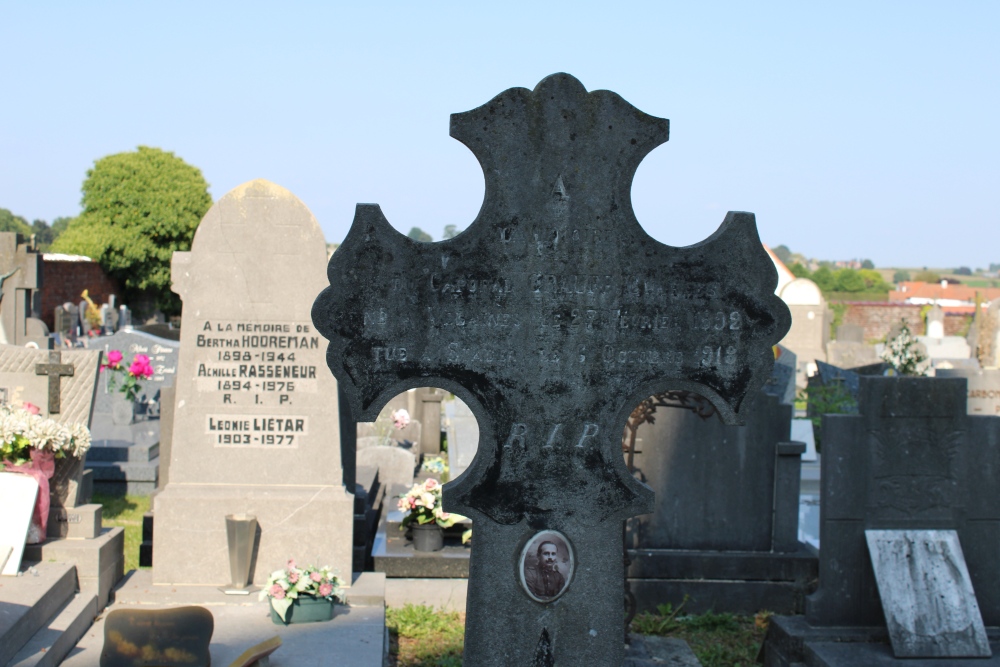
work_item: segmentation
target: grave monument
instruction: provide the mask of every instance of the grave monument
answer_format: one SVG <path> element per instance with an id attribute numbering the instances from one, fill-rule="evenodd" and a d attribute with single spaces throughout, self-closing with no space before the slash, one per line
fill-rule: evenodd
<path id="1" fill-rule="evenodd" d="M 619 437 L 632 408 L 649 395 L 672 388 L 696 391 L 710 400 L 726 423 L 736 423 L 771 372 L 773 347 L 790 328 L 789 311 L 774 293 L 777 272 L 758 238 L 753 214 L 729 212 L 718 231 L 702 243 L 684 248 L 666 247 L 645 234 L 629 205 L 632 176 L 643 157 L 668 138 L 668 121 L 645 114 L 611 91 L 588 92 L 574 77 L 556 73 L 530 90 L 513 87 L 477 109 L 451 117 L 451 135 L 469 147 L 480 161 L 486 178 L 486 196 L 478 218 L 461 235 L 437 244 L 418 243 L 393 230 L 376 205 L 358 205 L 352 229 L 328 266 L 329 285 L 313 306 L 313 321 L 330 343 L 326 359 L 349 399 L 353 418 L 372 420 L 388 400 L 409 387 L 434 386 L 456 393 L 472 410 L 480 427 L 479 449 L 469 470 L 445 487 L 445 509 L 471 517 L 476 525 L 471 558 L 464 660 L 471 665 L 621 665 L 623 660 L 624 585 L 622 521 L 653 508 L 653 492 L 627 473 Z M 393 317 L 378 316 L 392 305 Z"/>
<path id="2" fill-rule="evenodd" d="M 860 376 L 858 391 L 859 413 L 823 416 L 823 457 L 818 591 L 806 600 L 805 616 L 772 618 L 764 653 L 767 667 L 787 667 L 801 663 L 823 667 L 866 665 L 955 665 L 968 658 L 994 657 L 967 664 L 999 664 L 998 644 L 989 645 L 983 626 L 1000 626 L 1000 562 L 995 555 L 1000 533 L 1000 510 L 995 500 L 1000 491 L 996 470 L 1000 464 L 1000 417 L 967 415 L 965 378 L 888 377 Z"/>
<path id="3" fill-rule="evenodd" d="M 237 187 L 212 206 L 198 227 L 190 253 L 174 253 L 172 268 L 173 289 L 182 297 L 184 318 L 178 364 L 169 481 L 154 498 L 154 584 L 224 584 L 230 580 L 225 517 L 231 514 L 255 515 L 260 532 L 252 583 L 259 585 L 290 557 L 332 566 L 346 582 L 351 579 L 354 490 L 353 475 L 347 490 L 342 467 L 337 383 L 324 368 L 323 340 L 308 318 L 312 301 L 324 287 L 323 268 L 327 260 L 325 240 L 318 224 L 305 205 L 285 189 L 261 179 Z"/>
<path id="4" fill-rule="evenodd" d="M 42 276 L 42 263 L 40 254 L 27 243 L 20 242 L 15 232 L 1 232 L 0 237 L 0 343 L 24 346 L 29 344 L 45 349 L 50 348 L 48 327 L 40 320 Z"/>

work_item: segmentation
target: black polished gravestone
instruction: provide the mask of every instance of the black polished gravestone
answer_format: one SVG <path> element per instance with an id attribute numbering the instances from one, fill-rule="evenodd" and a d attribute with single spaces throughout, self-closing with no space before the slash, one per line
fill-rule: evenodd
<path id="1" fill-rule="evenodd" d="M 478 109 L 451 116 L 451 135 L 473 150 L 485 171 L 486 195 L 480 214 L 465 233 L 439 244 L 416 242 L 394 231 L 376 205 L 359 205 L 351 230 L 327 267 L 331 285 L 315 301 L 312 321 L 329 340 L 328 363 L 350 401 L 354 419 L 371 421 L 390 398 L 410 387 L 437 386 L 454 392 L 470 406 L 480 426 L 480 448 L 469 470 L 444 488 L 446 509 L 472 517 L 476 526 L 470 565 L 465 660 L 471 665 L 621 665 L 623 658 L 624 586 L 622 520 L 652 510 L 653 491 L 627 474 L 619 438 L 632 408 L 649 395 L 669 389 L 690 389 L 710 399 L 726 423 L 735 423 L 745 411 L 744 398 L 755 394 L 771 372 L 774 346 L 790 327 L 789 309 L 773 294 L 778 275 L 759 241 L 752 213 L 729 213 L 718 231 L 705 241 L 683 249 L 666 246 L 649 237 L 635 220 L 630 201 L 631 181 L 641 158 L 667 139 L 669 121 L 642 113 L 612 91 L 587 92 L 576 78 L 556 73 L 529 90 L 513 87 Z"/>

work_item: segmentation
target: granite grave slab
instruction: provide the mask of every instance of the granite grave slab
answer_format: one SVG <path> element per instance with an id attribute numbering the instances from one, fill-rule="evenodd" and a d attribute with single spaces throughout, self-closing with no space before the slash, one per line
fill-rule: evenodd
<path id="1" fill-rule="evenodd" d="M 471 557 L 464 660 L 477 666 L 579 664 L 619 666 L 623 661 L 624 585 L 620 522 L 652 508 L 653 492 L 628 474 L 620 451 L 620 435 L 631 409 L 648 395 L 671 388 L 695 390 L 710 399 L 726 423 L 738 422 L 775 363 L 772 349 L 791 325 L 788 309 L 774 293 L 777 272 L 759 240 L 753 214 L 729 212 L 718 231 L 702 243 L 680 249 L 662 245 L 642 231 L 629 204 L 632 177 L 643 156 L 667 139 L 668 121 L 639 112 L 614 92 L 588 91 L 572 76 L 556 73 L 532 89 L 512 88 L 477 109 L 452 116 L 451 134 L 475 152 L 487 179 L 486 198 L 478 218 L 458 237 L 436 244 L 422 244 L 395 232 L 376 205 L 358 205 L 352 229 L 328 265 L 329 286 L 314 303 L 313 322 L 330 341 L 327 359 L 358 419 L 373 419 L 387 400 L 409 387 L 434 386 L 456 393 L 471 409 L 480 427 L 479 451 L 467 473 L 445 487 L 445 509 L 471 517 L 476 528 Z M 528 592 L 523 550 L 542 533 L 552 535 L 572 575 L 556 596 L 539 599 Z M 378 315 L 392 305 L 392 318 Z"/>

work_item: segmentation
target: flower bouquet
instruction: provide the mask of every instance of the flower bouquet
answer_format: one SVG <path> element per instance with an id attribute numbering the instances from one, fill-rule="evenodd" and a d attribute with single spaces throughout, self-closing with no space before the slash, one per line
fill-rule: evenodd
<path id="1" fill-rule="evenodd" d="M 297 568 L 294 559 L 289 559 L 286 568 L 273 572 L 269 577 L 266 586 L 260 591 L 259 600 L 269 598 L 274 622 L 287 624 L 293 621 L 291 611 L 294 605 L 299 606 L 304 602 L 327 603 L 318 615 L 298 619 L 299 621 L 320 620 L 329 620 L 332 616 L 333 602 L 343 599 L 342 581 L 329 567 L 317 568 L 311 565 L 304 568 Z"/>
<path id="2" fill-rule="evenodd" d="M 108 371 L 108 385 L 111 390 L 117 389 L 130 401 L 135 401 L 141 387 L 138 379 L 150 379 L 154 373 L 149 357 L 143 354 L 136 354 L 127 368 L 124 364 L 122 351 L 116 350 L 110 350 L 107 355 L 107 363 L 103 364 L 101 368 Z"/>
<path id="3" fill-rule="evenodd" d="M 77 473 L 82 472 L 82 461 L 91 444 L 91 433 L 85 424 L 64 424 L 40 415 L 40 408 L 30 403 L 24 403 L 22 408 L 0 405 L 0 471 L 21 473 L 34 477 L 39 485 L 39 491 L 29 530 L 28 543 L 37 543 L 45 540 L 52 489 L 58 503 L 65 501 L 72 483 L 79 480 L 69 479 L 74 471 L 62 466 L 57 470 L 56 460 L 71 459 Z M 56 480 L 49 484 L 55 475 Z"/>
<path id="4" fill-rule="evenodd" d="M 400 496 L 397 507 L 406 514 L 401 524 L 401 529 L 405 529 L 415 522 L 418 526 L 434 523 L 442 528 L 449 528 L 464 517 L 443 511 L 442 504 L 441 484 L 435 478 L 428 478 L 422 483 L 414 484 L 411 490 Z"/>

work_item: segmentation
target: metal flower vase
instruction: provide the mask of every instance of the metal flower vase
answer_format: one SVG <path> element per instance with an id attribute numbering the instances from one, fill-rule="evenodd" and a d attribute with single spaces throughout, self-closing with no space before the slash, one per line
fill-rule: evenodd
<path id="1" fill-rule="evenodd" d="M 231 576 L 232 584 L 219 588 L 225 593 L 231 595 L 246 595 L 260 588 L 250 586 L 251 569 L 257 526 L 257 520 L 255 516 L 247 514 L 235 514 L 225 516 Z"/>
<path id="2" fill-rule="evenodd" d="M 414 550 L 422 552 L 429 552 L 440 551 L 443 547 L 443 528 L 436 523 L 421 524 L 413 523 L 411 527 Z"/>

